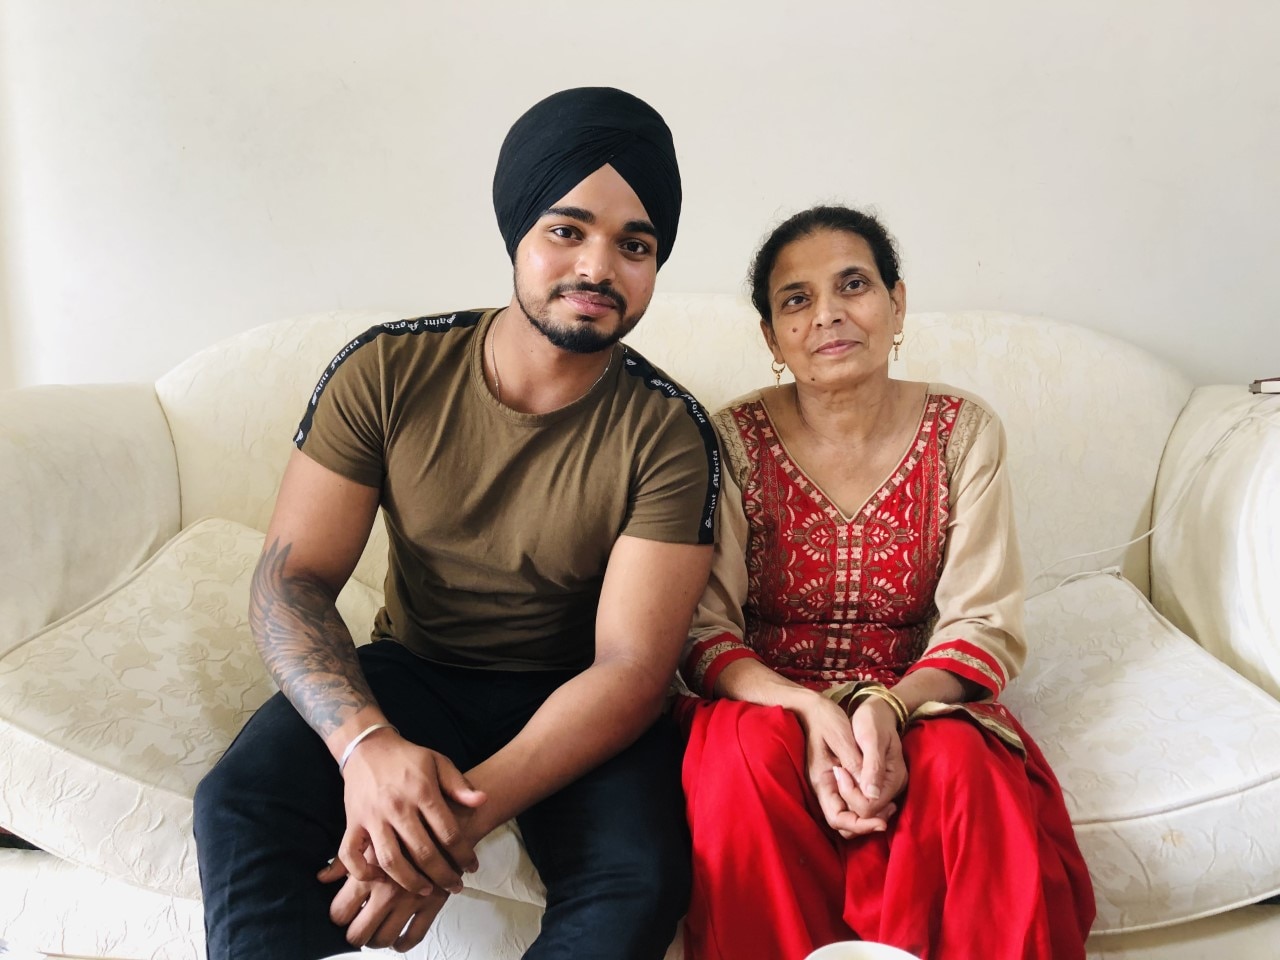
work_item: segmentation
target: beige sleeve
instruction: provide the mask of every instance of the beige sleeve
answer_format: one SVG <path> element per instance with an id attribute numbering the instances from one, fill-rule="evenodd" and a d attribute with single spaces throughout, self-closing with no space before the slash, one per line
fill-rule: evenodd
<path id="1" fill-rule="evenodd" d="M 681 672 L 686 685 L 695 692 L 711 697 L 718 674 L 731 662 L 746 657 L 761 659 L 743 641 L 745 626 L 744 610 L 748 588 L 746 557 L 749 533 L 741 486 L 744 481 L 740 439 L 726 427 L 721 414 L 715 420 L 725 454 L 725 465 L 718 519 L 718 537 L 709 581 L 695 614 L 683 655 Z"/>
<path id="2" fill-rule="evenodd" d="M 1011 488 L 1006 463 L 1005 435 L 998 417 L 970 399 L 963 402 L 946 456 L 950 483 L 950 513 L 941 574 L 935 594 L 938 617 L 924 655 L 910 670 L 936 666 L 977 683 L 998 695 L 1023 666 L 1026 653 L 1024 626 L 1024 587 L 1022 565 L 1013 516 Z"/>

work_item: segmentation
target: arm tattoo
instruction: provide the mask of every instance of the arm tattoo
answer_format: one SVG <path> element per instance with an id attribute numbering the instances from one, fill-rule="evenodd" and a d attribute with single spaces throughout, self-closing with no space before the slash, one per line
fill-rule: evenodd
<path id="1" fill-rule="evenodd" d="M 259 561 L 252 578 L 250 600 L 250 626 L 269 673 L 307 723 L 323 737 L 339 727 L 348 716 L 375 702 L 358 660 L 354 641 L 337 611 L 334 599 L 322 585 L 305 577 L 284 575 L 284 569 L 293 544 L 281 544 L 278 538 L 269 545 Z"/>

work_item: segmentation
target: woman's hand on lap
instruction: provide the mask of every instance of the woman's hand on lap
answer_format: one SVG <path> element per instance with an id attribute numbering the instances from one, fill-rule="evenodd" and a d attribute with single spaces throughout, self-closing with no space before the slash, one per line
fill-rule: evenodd
<path id="1" fill-rule="evenodd" d="M 854 736 L 849 719 L 839 705 L 828 699 L 816 694 L 801 707 L 793 708 L 806 735 L 806 756 L 808 777 L 828 826 L 846 839 L 887 829 L 886 817 L 892 813 L 877 812 L 884 804 L 875 803 L 862 795 L 850 781 L 843 790 L 836 771 L 859 770 L 863 764 L 863 756 Z"/>
<path id="2" fill-rule="evenodd" d="M 861 765 L 856 770 L 855 780 L 862 795 L 869 799 L 874 806 L 869 815 L 881 814 L 899 795 L 906 785 L 907 771 L 897 724 L 897 716 L 890 705 L 878 698 L 871 697 L 864 700 L 854 712 L 851 723 L 852 734 L 861 754 Z"/>

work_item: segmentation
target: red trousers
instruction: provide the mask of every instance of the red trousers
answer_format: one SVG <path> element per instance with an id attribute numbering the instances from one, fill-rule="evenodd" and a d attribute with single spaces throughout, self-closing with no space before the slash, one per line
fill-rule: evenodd
<path id="1" fill-rule="evenodd" d="M 1081 960 L 1095 912 L 1092 888 L 1056 780 L 1042 755 L 1024 731 L 1026 758 L 964 715 L 929 718 L 910 725 L 902 740 L 910 780 L 888 831 L 846 841 L 827 827 L 807 778 L 803 731 L 790 711 L 735 701 L 681 698 L 676 713 L 689 739 L 682 772 L 693 843 L 694 888 L 686 925 L 686 950 L 691 960 L 801 960 L 821 944 L 863 938 L 889 944 L 928 960 Z"/>

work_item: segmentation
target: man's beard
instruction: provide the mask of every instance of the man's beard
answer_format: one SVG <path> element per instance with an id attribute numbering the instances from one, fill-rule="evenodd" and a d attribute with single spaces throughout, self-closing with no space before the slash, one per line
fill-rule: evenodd
<path id="1" fill-rule="evenodd" d="M 585 283 L 556 285 L 542 304 L 542 313 L 531 309 L 522 292 L 517 279 L 514 284 L 517 303 L 532 325 L 553 345 L 574 353 L 585 354 L 597 353 L 610 347 L 631 332 L 643 315 L 643 310 L 633 316 L 627 316 L 627 300 L 616 290 L 608 285 Z M 548 305 L 556 298 L 572 291 L 588 292 L 610 298 L 621 320 L 613 331 L 602 331 L 589 321 L 584 321 L 568 326 L 558 326 L 551 320 Z"/>

